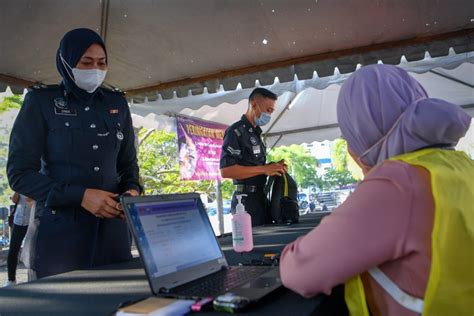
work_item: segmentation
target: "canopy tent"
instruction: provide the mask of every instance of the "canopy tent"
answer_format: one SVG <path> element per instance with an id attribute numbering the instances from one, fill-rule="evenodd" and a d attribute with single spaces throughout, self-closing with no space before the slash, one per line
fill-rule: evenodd
<path id="1" fill-rule="evenodd" d="M 399 64 L 421 75 L 420 80 L 433 89 L 430 95 L 446 98 L 456 98 L 455 103 L 469 108 L 474 103 L 472 93 L 472 54 L 474 50 L 474 6 L 471 0 L 442 0 L 434 2 L 429 0 L 336 1 L 322 0 L 265 0 L 240 2 L 229 0 L 120 1 L 110 0 L 47 0 L 39 1 L 18 0 L 4 2 L 0 14 L 0 92 L 8 85 L 17 93 L 28 85 L 57 83 L 59 79 L 55 66 L 54 57 L 60 39 L 67 30 L 77 27 L 87 27 L 97 30 L 105 40 L 109 56 L 109 72 L 105 84 L 126 91 L 133 112 L 142 115 L 177 112 L 225 123 L 234 122 L 245 109 L 249 90 L 259 85 L 268 86 L 280 94 L 277 112 L 273 119 L 278 121 L 265 129 L 268 144 L 284 144 L 334 138 L 339 133 L 335 121 L 335 100 L 341 83 L 357 66 L 379 62 Z M 440 81 L 432 84 L 430 78 Z M 450 70 L 463 63 L 458 69 Z"/>
<path id="2" fill-rule="evenodd" d="M 106 83 L 127 92 L 129 97 L 137 101 L 172 98 L 175 93 L 178 97 L 218 91 L 221 85 L 226 90 L 234 90 L 240 82 L 243 88 L 253 87 L 258 79 L 262 85 L 272 84 L 276 76 L 282 82 L 292 81 L 296 74 L 300 80 L 310 79 L 316 70 L 321 78 L 331 75 L 336 65 L 341 73 L 352 72 L 358 63 L 363 65 L 378 62 L 398 64 L 402 55 L 410 61 L 423 59 L 427 51 L 434 57 L 447 55 L 450 46 L 458 53 L 474 51 L 474 6 L 471 0 L 442 0 L 434 2 L 429 0 L 341 1 L 319 0 L 267 0 L 251 1 L 211 0 L 138 1 L 134 0 L 81 0 L 77 1 L 57 0 L 32 1 L 28 0 L 3 1 L 0 13 L 0 92 L 9 84 L 15 92 L 34 83 L 57 83 L 59 77 L 54 65 L 54 57 L 60 39 L 67 30 L 77 27 L 87 27 L 97 30 L 104 38 L 108 48 L 110 69 Z"/>
<path id="3" fill-rule="evenodd" d="M 340 132 L 337 125 L 336 104 L 340 86 L 350 74 L 341 74 L 336 70 L 332 76 L 322 78 L 316 77 L 309 80 L 296 80 L 286 83 L 277 82 L 267 87 L 280 95 L 271 122 L 262 129 L 268 146 L 308 143 L 315 141 L 332 140 L 340 136 Z M 246 111 L 248 104 L 247 98 L 252 89 L 238 89 L 233 91 L 221 91 L 213 94 L 209 94 L 149 102 L 131 105 L 135 126 L 140 127 L 163 129 L 170 131 L 175 130 L 175 120 L 160 114 L 178 113 L 211 121 L 227 124 L 233 123 Z M 426 89 L 430 97 L 443 99 L 463 107 L 469 113 L 474 116 L 474 53 L 455 54 L 452 52 L 449 56 L 433 58 L 427 56 L 422 61 L 408 62 L 403 59 L 399 66 L 409 71 Z"/>

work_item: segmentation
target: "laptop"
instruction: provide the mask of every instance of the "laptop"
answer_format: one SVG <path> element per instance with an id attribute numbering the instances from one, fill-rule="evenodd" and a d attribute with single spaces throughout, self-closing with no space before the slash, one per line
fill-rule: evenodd
<path id="1" fill-rule="evenodd" d="M 125 214 L 142 260 L 152 293 L 157 296 L 198 299 L 206 297 L 215 297 L 230 292 L 247 298 L 250 302 L 254 302 L 280 287 L 281 283 L 278 267 L 262 266 L 229 266 L 221 248 L 216 238 L 203 203 L 197 193 L 179 194 L 133 197 L 123 196 L 121 200 Z"/>

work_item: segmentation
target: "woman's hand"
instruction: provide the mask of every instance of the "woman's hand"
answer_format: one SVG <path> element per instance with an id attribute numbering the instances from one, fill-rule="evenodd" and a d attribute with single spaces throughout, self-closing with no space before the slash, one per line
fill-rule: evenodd
<path id="1" fill-rule="evenodd" d="M 138 196 L 139 194 L 139 192 L 138 191 L 134 189 L 131 189 L 125 192 L 127 195 L 127 193 L 132 196 Z"/>
<path id="2" fill-rule="evenodd" d="M 86 189 L 83 198 L 81 205 L 82 207 L 93 214 L 97 217 L 102 218 L 114 218 L 124 213 L 116 207 L 120 204 L 114 199 L 119 195 L 113 193 L 101 190 L 95 189 Z"/>
<path id="3" fill-rule="evenodd" d="M 12 196 L 10 198 L 11 201 L 15 204 L 19 202 L 19 197 L 20 197 L 18 193 L 16 192 L 14 192 Z"/>
<path id="4" fill-rule="evenodd" d="M 35 202 L 32 198 L 26 197 L 25 197 L 27 205 L 31 208 L 33 207 L 33 203 Z"/>
<path id="5" fill-rule="evenodd" d="M 139 195 L 139 193 L 138 191 L 134 189 L 130 189 L 122 194 L 122 195 L 137 196 Z M 126 218 L 125 217 L 123 211 L 123 207 L 120 201 L 118 201 L 116 205 L 116 208 L 121 211 L 120 215 L 118 216 L 122 219 Z"/>

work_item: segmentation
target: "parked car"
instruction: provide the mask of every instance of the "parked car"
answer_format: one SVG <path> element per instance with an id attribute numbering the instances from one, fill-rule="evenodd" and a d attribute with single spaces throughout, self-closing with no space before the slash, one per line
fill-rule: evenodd
<path id="1" fill-rule="evenodd" d="M 207 210 L 208 216 L 213 216 L 217 215 L 217 204 L 215 201 L 207 206 Z M 231 212 L 231 201 L 227 200 L 224 200 L 223 203 L 223 213 L 224 215 L 232 213 Z"/>
<path id="2" fill-rule="evenodd" d="M 304 215 L 308 213 L 309 211 L 308 206 L 309 208 L 309 204 L 307 200 L 307 194 L 305 193 L 298 193 L 297 196 L 299 208 L 299 211 L 300 215 Z"/>
<path id="3" fill-rule="evenodd" d="M 9 245 L 9 240 L 7 236 L 0 236 L 0 248 L 1 248 L 5 247 Z"/>

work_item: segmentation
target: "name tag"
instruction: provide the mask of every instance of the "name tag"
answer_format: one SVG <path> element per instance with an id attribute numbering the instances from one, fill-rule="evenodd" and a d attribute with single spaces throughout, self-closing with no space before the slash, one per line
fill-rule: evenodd
<path id="1" fill-rule="evenodd" d="M 60 109 L 56 107 L 53 109 L 55 110 L 55 114 L 58 115 L 75 116 L 77 116 L 77 113 L 75 109 Z"/>
<path id="2" fill-rule="evenodd" d="M 253 146 L 253 153 L 256 154 L 260 154 L 261 152 L 261 148 L 258 144 L 257 146 Z"/>

